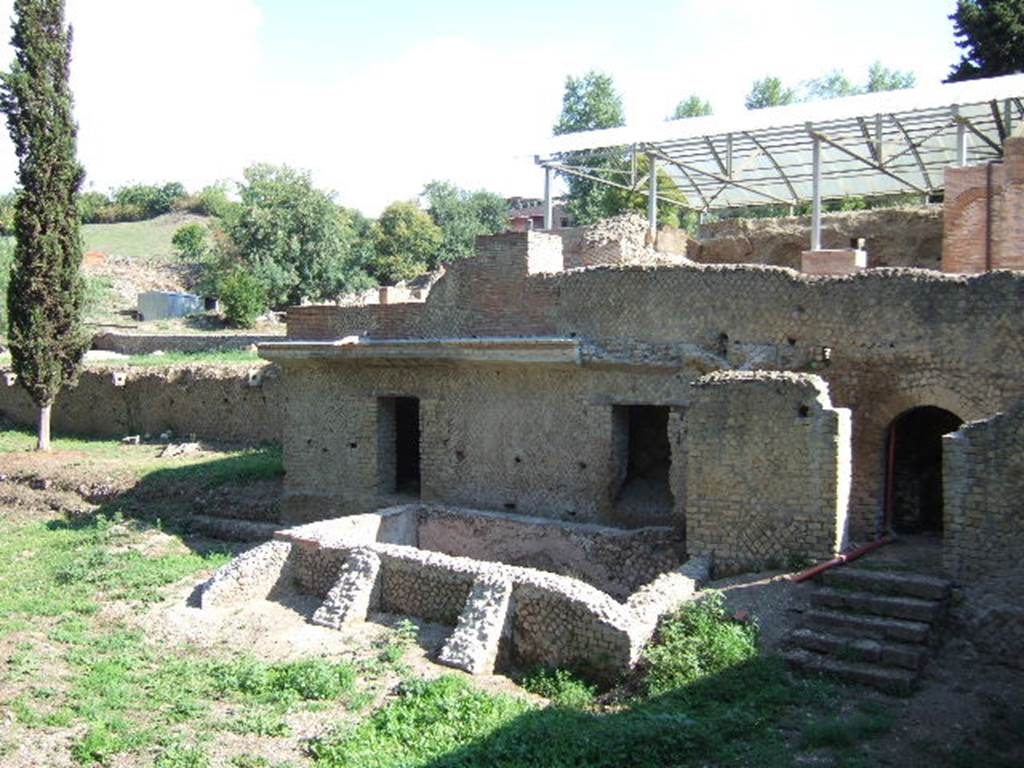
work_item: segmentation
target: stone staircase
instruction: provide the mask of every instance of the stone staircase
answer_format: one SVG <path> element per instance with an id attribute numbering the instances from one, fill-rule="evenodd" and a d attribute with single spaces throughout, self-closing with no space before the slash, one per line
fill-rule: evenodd
<path id="1" fill-rule="evenodd" d="M 941 578 L 901 572 L 869 570 L 846 566 L 824 572 L 811 599 L 813 608 L 805 615 L 803 625 L 791 634 L 785 659 L 791 669 L 804 672 L 823 673 L 897 694 L 907 694 L 912 690 L 937 640 L 937 627 L 945 615 L 952 583 Z"/>

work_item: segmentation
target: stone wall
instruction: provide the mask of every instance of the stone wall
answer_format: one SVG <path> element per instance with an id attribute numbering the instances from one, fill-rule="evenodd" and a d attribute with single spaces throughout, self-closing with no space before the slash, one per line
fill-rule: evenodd
<path id="1" fill-rule="evenodd" d="M 944 518 L 944 566 L 951 575 L 963 581 L 973 581 L 1009 570 L 1018 574 L 1019 587 L 1024 587 L 1024 576 L 1019 565 L 1024 556 L 1024 422 L 1024 400 L 1005 412 L 986 420 L 969 423 L 956 432 L 943 438 Z"/>
<path id="2" fill-rule="evenodd" d="M 883 209 L 824 214 L 822 218 L 822 247 L 826 249 L 849 247 L 851 238 L 865 238 L 869 267 L 911 267 L 939 269 L 942 258 L 943 236 L 943 210 L 940 205 L 918 207 Z M 748 218 L 729 219 L 705 224 L 701 227 L 699 248 L 688 251 L 687 255 L 693 260 L 708 264 L 729 264 L 754 263 L 800 269 L 801 252 L 810 248 L 810 216 L 760 219 Z"/>
<path id="3" fill-rule="evenodd" d="M 515 262 L 520 283 L 485 280 L 485 259 L 454 263 L 414 314 L 397 313 L 386 322 L 367 321 L 366 308 L 302 307 L 292 310 L 291 338 L 328 340 L 363 332 L 364 338 L 551 337 L 573 341 L 579 348 L 578 362 L 570 365 L 485 365 L 454 359 L 428 364 L 334 362 L 284 358 L 267 345 L 265 354 L 281 361 L 291 389 L 287 494 L 320 497 L 322 509 L 309 509 L 312 517 L 329 517 L 347 510 L 368 511 L 388 501 L 376 496 L 375 397 L 400 395 L 420 397 L 425 500 L 612 524 L 645 524 L 615 519 L 614 406 L 629 404 L 669 405 L 675 523 L 682 524 L 686 452 L 681 429 L 692 394 L 688 383 L 713 370 L 762 369 L 816 373 L 828 382 L 833 404 L 853 410 L 853 462 L 851 534 L 862 541 L 882 529 L 885 438 L 891 420 L 914 407 L 934 404 L 966 420 L 988 417 L 1024 397 L 1024 314 L 1024 275 L 1005 271 L 968 277 L 921 270 L 870 270 L 848 277 L 813 277 L 774 267 L 685 265 L 600 267 L 559 273 L 528 274 L 524 250 L 541 241 L 504 237 L 486 258 Z"/>
<path id="4" fill-rule="evenodd" d="M 942 264 L 943 271 L 972 273 L 995 269 L 1024 269 L 1024 185 L 1024 135 L 1005 139 L 1003 161 L 985 165 L 946 169 L 945 175 L 945 215 Z"/>
<path id="5" fill-rule="evenodd" d="M 685 556 L 681 534 L 672 528 L 644 528 L 632 530 L 546 520 L 527 516 L 478 511 L 469 512 L 435 506 L 421 509 L 417 531 L 419 548 L 453 556 L 505 563 L 578 578 L 621 600 L 660 574 L 678 566 Z"/>
<path id="6" fill-rule="evenodd" d="M 221 569 L 199 589 L 204 608 L 228 603 L 232 596 L 261 597 L 275 580 L 274 565 L 304 591 L 325 599 L 313 622 L 335 627 L 347 622 L 365 620 L 373 610 L 404 614 L 434 621 L 456 628 L 438 656 L 442 662 L 473 672 L 489 673 L 510 663 L 526 666 L 542 665 L 580 668 L 596 679 L 614 680 L 638 661 L 661 616 L 693 597 L 710 570 L 707 561 L 699 558 L 681 566 L 667 561 L 665 571 L 650 570 L 651 579 L 634 591 L 621 585 L 622 601 L 578 578 L 509 564 L 450 555 L 418 548 L 412 538 L 432 540 L 437 532 L 430 519 L 438 514 L 437 525 L 459 525 L 455 518 L 479 518 L 489 524 L 501 525 L 500 515 L 481 515 L 473 510 L 449 510 L 410 504 L 365 515 L 323 521 L 277 532 L 277 549 L 253 550 Z M 546 531 L 527 532 L 527 519 L 510 515 L 506 522 L 525 540 L 550 537 L 552 523 L 534 521 Z M 603 540 L 617 534 L 584 526 L 566 526 L 576 537 L 587 538 L 600 549 Z M 281 546 L 288 547 L 287 562 L 280 564 Z M 625 551 L 640 551 L 639 536 Z M 514 555 L 517 542 L 507 539 L 503 541 Z"/>
<path id="7" fill-rule="evenodd" d="M 179 437 L 193 435 L 204 439 L 250 443 L 281 440 L 286 392 L 278 367 L 261 363 L 251 365 L 210 366 L 188 365 L 157 367 L 91 366 L 83 371 L 76 386 L 64 389 L 58 396 L 53 409 L 53 427 L 57 432 L 110 437 L 149 433 L 156 435 L 169 430 Z M 33 426 L 36 419 L 36 409 L 26 392 L 16 383 L 8 385 L 0 378 L 0 415 L 17 424 Z"/>
<path id="8" fill-rule="evenodd" d="M 850 464 L 850 411 L 832 408 L 826 384 L 820 377 L 785 373 L 749 373 L 727 372 L 708 375 L 696 382 L 696 395 L 687 415 L 686 541 L 689 554 L 712 556 L 716 574 L 783 566 L 789 559 L 827 559 L 838 553 L 846 543 Z"/>

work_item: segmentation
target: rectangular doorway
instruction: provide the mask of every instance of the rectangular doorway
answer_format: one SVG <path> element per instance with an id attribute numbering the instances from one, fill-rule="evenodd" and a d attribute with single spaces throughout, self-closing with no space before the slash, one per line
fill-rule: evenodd
<path id="1" fill-rule="evenodd" d="M 619 482 L 614 501 L 618 517 L 625 522 L 632 519 L 637 523 L 672 513 L 673 501 L 670 485 L 671 449 L 668 433 L 669 407 L 648 405 L 615 406 L 613 420 L 615 432 L 613 443 L 616 447 Z"/>
<path id="2" fill-rule="evenodd" d="M 383 492 L 420 497 L 420 416 L 419 399 L 414 397 L 385 397 L 378 400 L 378 442 L 380 479 Z"/>

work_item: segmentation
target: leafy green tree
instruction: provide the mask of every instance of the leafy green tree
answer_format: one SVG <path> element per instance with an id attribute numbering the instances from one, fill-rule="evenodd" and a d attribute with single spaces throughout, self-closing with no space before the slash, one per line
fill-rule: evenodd
<path id="1" fill-rule="evenodd" d="M 371 263 L 371 272 L 381 283 L 391 284 L 412 278 L 428 270 L 430 264 L 436 264 L 443 242 L 443 231 L 414 201 L 397 201 L 387 207 L 373 226 L 374 252 Z"/>
<path id="2" fill-rule="evenodd" d="M 697 224 L 697 214 L 687 207 L 688 202 L 686 197 L 662 166 L 657 169 L 658 200 L 657 205 L 657 220 L 660 225 L 693 229 Z M 631 211 L 647 216 L 648 192 L 646 184 L 634 191 L 624 190 L 617 187 L 604 187 L 601 203 L 603 216 L 613 216 Z M 644 155 L 637 158 L 637 173 L 639 177 L 646 177 L 649 172 L 649 159 Z M 623 162 L 624 170 L 627 164 Z"/>
<path id="3" fill-rule="evenodd" d="M 239 186 L 240 204 L 231 208 L 223 226 L 231 246 L 226 255 L 237 259 L 247 266 L 263 285 L 270 305 L 298 304 L 304 299 L 320 300 L 333 298 L 342 293 L 359 290 L 371 285 L 369 278 L 352 257 L 353 232 L 346 225 L 346 218 L 328 193 L 314 187 L 309 174 L 283 166 L 256 164 L 244 170 L 244 183 Z"/>
<path id="4" fill-rule="evenodd" d="M 20 190 L 15 213 L 15 265 L 8 288 L 8 335 L 14 372 L 39 409 L 37 448 L 44 451 L 50 448 L 50 419 L 52 404 L 62 388 L 75 382 L 89 340 L 82 327 L 83 283 L 79 268 L 82 255 L 77 200 L 85 172 L 76 159 L 76 127 L 72 113 L 72 96 L 69 84 L 71 33 L 64 23 L 64 0 L 15 0 L 13 30 L 14 62 L 0 80 L 0 107 L 7 117 L 9 131 L 19 163 Z"/>
<path id="5" fill-rule="evenodd" d="M 760 80 L 755 81 L 745 99 L 745 107 L 750 110 L 791 104 L 796 101 L 796 94 L 794 90 L 784 87 L 780 78 L 772 76 L 768 76 Z"/>
<path id="6" fill-rule="evenodd" d="M 191 222 L 178 228 L 172 236 L 172 245 L 180 257 L 189 261 L 198 262 L 206 257 L 208 250 L 208 228 L 196 222 Z"/>
<path id="7" fill-rule="evenodd" d="M 113 199 L 115 204 L 129 210 L 138 210 L 144 218 L 152 218 L 171 211 L 175 201 L 185 197 L 187 192 L 184 186 L 178 182 L 169 182 L 162 185 L 132 184 L 116 189 L 113 194 Z"/>
<path id="8" fill-rule="evenodd" d="M 835 69 L 820 78 L 810 80 L 805 84 L 806 96 L 804 100 L 810 101 L 837 98 L 862 94 L 862 89 L 851 82 L 841 70 Z"/>
<path id="9" fill-rule="evenodd" d="M 592 70 L 579 78 L 567 77 L 561 114 L 552 131 L 557 135 L 623 126 L 625 122 L 623 104 L 610 76 Z M 604 187 L 595 181 L 567 174 L 566 179 L 569 190 L 569 209 L 578 224 L 591 223 L 601 218 L 604 209 L 602 201 Z M 590 153 L 573 153 L 565 159 L 571 164 L 586 165 Z"/>
<path id="10" fill-rule="evenodd" d="M 916 77 L 912 72 L 895 70 L 890 69 L 882 65 L 880 61 L 876 61 L 869 66 L 868 79 L 864 90 L 869 93 L 897 90 L 914 87 L 916 83 Z"/>
<path id="11" fill-rule="evenodd" d="M 505 231 L 509 220 L 509 206 L 507 201 L 497 194 L 483 190 L 470 192 L 459 188 L 450 182 L 436 180 L 427 184 L 422 194 L 427 203 L 427 211 L 430 217 L 441 230 L 443 239 L 435 260 L 430 266 L 473 256 L 476 236 L 495 234 Z"/>
<path id="12" fill-rule="evenodd" d="M 687 98 L 679 102 L 668 119 L 672 120 L 711 115 L 713 112 L 710 102 L 702 99 L 694 93 Z"/>
<path id="13" fill-rule="evenodd" d="M 954 23 L 956 45 L 964 51 L 960 61 L 952 68 L 947 82 L 961 81 L 1024 72 L 1024 0 L 958 0 L 955 12 L 949 17 Z"/>

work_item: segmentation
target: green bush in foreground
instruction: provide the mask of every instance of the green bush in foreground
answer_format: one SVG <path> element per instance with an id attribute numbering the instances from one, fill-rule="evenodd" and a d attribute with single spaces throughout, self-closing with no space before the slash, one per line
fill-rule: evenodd
<path id="1" fill-rule="evenodd" d="M 664 621 L 659 629 L 659 642 L 651 646 L 645 655 L 645 661 L 648 666 L 647 685 L 651 694 L 666 692 L 709 675 L 713 675 L 757 656 L 757 625 L 737 623 L 726 617 L 723 595 L 711 591 L 701 599 L 684 607 Z"/>

